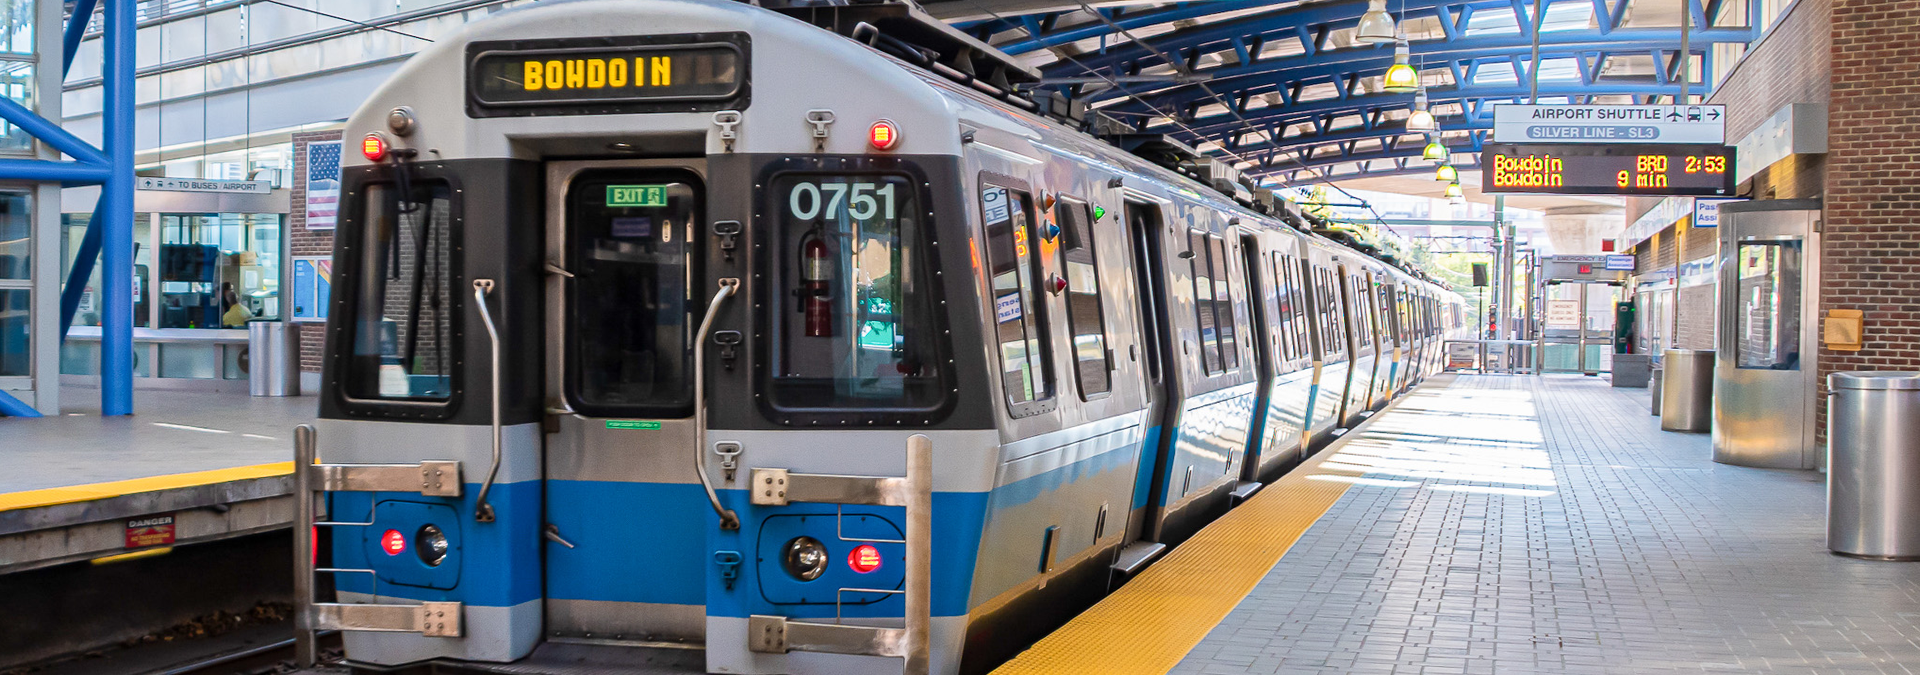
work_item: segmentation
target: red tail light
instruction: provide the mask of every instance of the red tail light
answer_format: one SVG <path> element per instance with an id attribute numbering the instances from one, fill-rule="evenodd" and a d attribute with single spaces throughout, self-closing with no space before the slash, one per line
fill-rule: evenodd
<path id="1" fill-rule="evenodd" d="M 388 144 L 378 132 L 367 134 L 363 139 L 363 154 L 368 160 L 376 162 L 382 161 L 386 157 L 388 150 Z"/>
<path id="2" fill-rule="evenodd" d="M 889 150 L 897 146 L 899 138 L 899 131 L 896 125 L 890 120 L 883 119 L 875 122 L 869 128 L 869 139 L 873 148 L 880 150 Z"/>
<path id="3" fill-rule="evenodd" d="M 871 545 L 863 544 L 853 549 L 848 556 L 848 565 L 854 571 L 861 574 L 867 574 L 879 569 L 882 565 L 882 558 L 877 548 Z"/>

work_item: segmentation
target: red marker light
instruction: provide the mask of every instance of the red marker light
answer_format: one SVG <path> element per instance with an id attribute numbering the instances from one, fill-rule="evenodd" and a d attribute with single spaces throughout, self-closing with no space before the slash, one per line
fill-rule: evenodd
<path id="1" fill-rule="evenodd" d="M 387 154 L 388 146 L 384 138 L 378 132 L 367 134 L 363 139 L 363 154 L 368 160 L 376 162 L 382 161 Z"/>
<path id="2" fill-rule="evenodd" d="M 848 556 L 848 565 L 854 571 L 861 574 L 870 573 L 882 567 L 882 558 L 877 548 L 871 545 L 863 544 L 853 549 Z"/>
<path id="3" fill-rule="evenodd" d="M 389 529 L 382 535 L 381 544 L 384 551 L 390 556 L 397 555 L 406 550 L 407 543 L 403 534 L 397 530 Z"/>
<path id="4" fill-rule="evenodd" d="M 899 130 L 891 120 L 881 119 L 871 125 L 869 131 L 869 139 L 872 146 L 879 150 L 890 150 L 897 145 L 899 138 Z"/>

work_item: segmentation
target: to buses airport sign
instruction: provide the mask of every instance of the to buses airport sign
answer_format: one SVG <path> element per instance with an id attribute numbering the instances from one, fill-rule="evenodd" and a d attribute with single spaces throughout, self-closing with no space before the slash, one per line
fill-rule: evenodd
<path id="1" fill-rule="evenodd" d="M 1719 105 L 1545 105 L 1501 104 L 1494 107 L 1494 141 L 1501 143 L 1672 143 L 1720 145 L 1724 143 L 1725 106 Z"/>

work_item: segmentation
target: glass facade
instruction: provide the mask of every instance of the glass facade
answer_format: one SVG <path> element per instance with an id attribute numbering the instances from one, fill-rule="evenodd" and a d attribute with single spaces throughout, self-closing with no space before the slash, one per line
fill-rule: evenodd
<path id="1" fill-rule="evenodd" d="M 242 328 L 248 319 L 280 319 L 284 216 L 277 214 L 135 214 L 134 326 L 139 327 L 174 328 Z M 70 270 L 90 219 L 86 214 L 63 215 L 64 275 Z M 96 269 L 78 306 L 73 323 L 77 326 L 100 326 L 99 306 L 100 272 Z"/>
<path id="2" fill-rule="evenodd" d="M 32 357 L 31 320 L 33 221 L 30 196 L 23 192 L 0 192 L 0 377 L 23 377 L 32 375 Z"/>

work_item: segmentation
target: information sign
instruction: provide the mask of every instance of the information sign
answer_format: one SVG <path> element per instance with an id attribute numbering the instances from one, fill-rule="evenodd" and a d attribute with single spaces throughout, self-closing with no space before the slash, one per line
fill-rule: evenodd
<path id="1" fill-rule="evenodd" d="M 1575 300 L 1549 300 L 1547 304 L 1546 324 L 1548 328 L 1561 329 L 1580 329 L 1579 302 Z"/>
<path id="2" fill-rule="evenodd" d="M 1560 104 L 1547 105 L 1501 104 L 1494 107 L 1494 141 L 1502 143 L 1655 143 L 1725 144 L 1725 107 L 1720 105 L 1652 105 L 1596 104 L 1582 105 Z"/>

